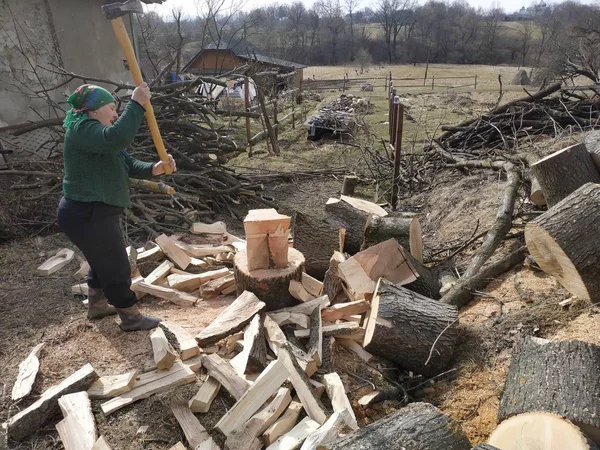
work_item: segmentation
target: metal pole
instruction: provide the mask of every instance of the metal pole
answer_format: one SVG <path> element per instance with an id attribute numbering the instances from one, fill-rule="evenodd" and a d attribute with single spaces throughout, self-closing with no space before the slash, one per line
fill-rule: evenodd
<path id="1" fill-rule="evenodd" d="M 397 109 L 396 114 L 397 119 L 396 124 L 394 150 L 395 148 L 394 159 L 394 168 L 392 192 L 392 210 L 395 211 L 397 206 L 398 198 L 398 190 L 400 166 L 401 150 L 402 145 L 403 123 L 404 110 L 399 98 L 400 97 L 394 96 L 394 105 Z"/>

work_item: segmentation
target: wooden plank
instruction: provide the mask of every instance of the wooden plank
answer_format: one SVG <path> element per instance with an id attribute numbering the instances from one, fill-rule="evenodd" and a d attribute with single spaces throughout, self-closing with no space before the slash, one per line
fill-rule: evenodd
<path id="1" fill-rule="evenodd" d="M 296 425 L 292 430 L 280 437 L 265 450 L 297 450 L 307 437 L 314 433 L 321 425 L 308 417 L 306 417 Z"/>
<path id="2" fill-rule="evenodd" d="M 216 354 L 211 354 L 202 356 L 202 365 L 206 368 L 209 375 L 214 378 L 237 400 L 241 398 L 247 390 L 249 385 L 247 381 L 238 375 L 230 363 L 229 363 Z"/>
<path id="3" fill-rule="evenodd" d="M 184 361 L 200 354 L 200 349 L 196 343 L 194 337 L 178 324 L 171 322 L 162 322 L 158 325 L 163 329 L 168 339 L 176 342 L 175 346 L 177 347 L 181 360 Z"/>
<path id="4" fill-rule="evenodd" d="M 332 407 L 334 412 L 340 412 L 345 410 L 349 413 L 345 417 L 345 422 L 351 429 L 356 430 L 359 428 L 351 404 L 346 395 L 346 391 L 341 379 L 337 373 L 334 372 L 324 375 L 323 380 L 324 385 L 331 402 Z"/>
<path id="5" fill-rule="evenodd" d="M 292 401 L 283 415 L 270 426 L 265 431 L 262 438 L 265 445 L 268 446 L 275 442 L 278 438 L 291 430 L 296 424 L 298 418 L 303 407 L 300 401 Z"/>
<path id="6" fill-rule="evenodd" d="M 343 337 L 336 337 L 336 342 L 337 342 L 351 350 L 359 356 L 363 360 L 368 363 L 373 357 L 373 355 L 367 351 L 363 349 L 364 348 L 353 339 L 347 339 Z"/>
<path id="7" fill-rule="evenodd" d="M 324 337 L 341 335 L 346 334 L 351 334 L 360 328 L 359 324 L 355 322 L 345 322 L 337 324 L 326 325 L 322 327 L 322 334 Z M 294 335 L 299 338 L 308 338 L 310 335 L 310 330 L 295 330 Z"/>
<path id="8" fill-rule="evenodd" d="M 302 283 L 296 280 L 291 280 L 289 286 L 289 293 L 296 299 L 302 302 L 307 302 L 316 298 L 310 294 L 306 290 L 303 286 Z"/>
<path id="9" fill-rule="evenodd" d="M 26 396 L 30 393 L 39 369 L 40 364 L 39 361 L 39 355 L 46 343 L 37 344 L 30 353 L 19 365 L 19 371 L 14 385 L 13 386 L 11 398 L 14 401 L 18 400 Z"/>
<path id="10" fill-rule="evenodd" d="M 370 304 L 364 300 L 358 300 L 353 302 L 339 303 L 323 309 L 322 312 L 322 319 L 325 321 L 331 322 L 357 314 L 362 314 L 370 310 Z"/>
<path id="11" fill-rule="evenodd" d="M 12 417 L 2 425 L 7 429 L 7 438 L 19 441 L 30 435 L 58 413 L 59 409 L 58 403 L 58 399 L 64 395 L 88 389 L 98 376 L 93 368 L 90 364 L 86 364 L 78 370 L 58 384 L 49 388 L 42 394 L 38 400 Z"/>
<path id="12" fill-rule="evenodd" d="M 132 370 L 126 373 L 118 375 L 106 376 L 101 377 L 91 385 L 87 392 L 90 399 L 99 399 L 110 398 L 121 394 L 130 391 L 136 383 L 136 379 L 139 373 L 139 370 Z"/>
<path id="13" fill-rule="evenodd" d="M 304 442 L 300 448 L 300 450 L 316 450 L 323 447 L 325 444 L 329 443 L 338 437 L 339 429 L 348 414 L 347 410 L 334 412 L 324 424 L 317 430 L 311 433 Z"/>
<path id="14" fill-rule="evenodd" d="M 219 222 L 215 222 L 211 224 L 204 223 L 200 222 L 196 222 L 191 225 L 190 230 L 191 233 L 200 235 L 203 234 L 219 234 L 221 235 L 227 232 L 226 224 L 220 221 Z"/>
<path id="15" fill-rule="evenodd" d="M 155 283 L 162 278 L 168 275 L 171 269 L 175 266 L 171 261 L 165 260 L 148 275 L 144 280 L 145 283 L 151 285 Z"/>
<path id="16" fill-rule="evenodd" d="M 202 445 L 211 442 L 214 447 L 216 445 L 209 434 L 194 415 L 186 403 L 186 402 L 179 398 L 174 398 L 171 403 L 171 409 L 183 432 L 189 445 L 194 449 L 198 448 Z"/>
<path id="17" fill-rule="evenodd" d="M 162 328 L 158 327 L 150 334 L 151 343 L 153 350 L 153 356 L 157 369 L 168 369 L 173 366 L 174 363 L 177 358 L 177 354 L 171 347 Z"/>
<path id="18" fill-rule="evenodd" d="M 186 291 L 192 291 L 200 289 L 201 285 L 211 280 L 221 278 L 230 275 L 230 269 L 226 268 L 219 269 L 198 274 L 184 274 L 186 275 L 175 274 L 169 275 L 167 279 L 171 288 Z"/>
<path id="19" fill-rule="evenodd" d="M 104 436 L 100 436 L 92 448 L 92 450 L 112 450 L 112 449 L 108 444 L 105 439 Z"/>
<path id="20" fill-rule="evenodd" d="M 242 352 L 234 358 L 235 362 L 232 360 L 231 364 L 235 371 L 241 376 L 246 373 L 253 373 L 260 372 L 267 366 L 267 354 L 265 333 L 263 324 L 263 320 L 259 314 L 256 314 L 251 321 L 244 332 L 243 347 Z"/>
<path id="21" fill-rule="evenodd" d="M 59 398 L 58 403 L 64 417 L 56 426 L 58 432 L 65 450 L 91 450 L 94 446 L 98 438 L 94 416 L 91 409 L 91 404 L 88 396 L 86 392 L 78 392 L 65 395 Z"/>
<path id="22" fill-rule="evenodd" d="M 155 239 L 155 241 L 160 247 L 167 257 L 173 261 L 179 268 L 185 270 L 190 263 L 191 259 L 189 255 L 176 245 L 176 241 L 174 241 L 168 237 L 164 233 Z"/>
<path id="23" fill-rule="evenodd" d="M 39 276 L 48 276 L 58 271 L 64 267 L 71 262 L 74 258 L 74 251 L 67 248 L 63 248 L 57 252 L 57 253 L 42 264 L 36 269 L 36 274 Z"/>
<path id="24" fill-rule="evenodd" d="M 327 418 L 327 414 L 317 398 L 311 385 L 307 377 L 292 354 L 289 343 L 279 349 L 278 359 L 283 363 L 289 374 L 289 378 L 309 417 L 321 424 L 325 422 Z"/>
<path id="25" fill-rule="evenodd" d="M 372 202 L 357 198 L 343 195 L 341 195 L 340 199 L 348 203 L 355 208 L 377 216 L 382 217 L 389 215 L 385 210 L 376 204 Z"/>
<path id="26" fill-rule="evenodd" d="M 189 402 L 189 406 L 192 412 L 197 413 L 204 413 L 209 412 L 212 402 L 219 392 L 221 385 L 215 378 L 209 376 L 201 386 L 197 393 Z"/>
<path id="27" fill-rule="evenodd" d="M 178 360 L 169 370 L 156 370 L 140 375 L 136 384 L 132 390 L 101 404 L 101 408 L 106 416 L 130 404 L 172 387 L 187 384 L 195 381 L 196 375 L 191 369 Z"/>
<path id="28" fill-rule="evenodd" d="M 166 287 L 151 285 L 141 281 L 135 288 L 136 291 L 152 295 L 152 296 L 165 299 L 179 306 L 194 306 L 199 299 L 193 295 Z"/>
<path id="29" fill-rule="evenodd" d="M 246 324 L 249 323 L 253 316 L 265 307 L 265 303 L 261 301 L 252 292 L 244 291 L 241 295 L 224 310 L 219 315 L 210 325 L 205 328 L 196 336 L 196 340 L 200 346 L 208 346 L 218 341 L 223 338 L 243 329 Z"/>
<path id="30" fill-rule="evenodd" d="M 314 299 L 301 304 L 273 311 L 270 313 L 281 313 L 285 312 L 294 313 L 298 313 L 308 315 L 312 313 L 317 306 L 321 305 L 322 307 L 329 306 L 330 301 L 327 295 L 323 295 Z"/>
<path id="31" fill-rule="evenodd" d="M 315 278 L 309 275 L 305 271 L 302 274 L 302 284 L 305 289 L 308 293 L 314 297 L 318 297 L 322 295 L 323 283 Z"/>
<path id="32" fill-rule="evenodd" d="M 234 430 L 244 425 L 274 393 L 278 391 L 279 387 L 285 382 L 289 374 L 284 364 L 279 359 L 270 363 L 253 384 L 231 409 L 222 417 L 215 427 L 225 435 L 229 435 Z"/>
<path id="33" fill-rule="evenodd" d="M 282 312 L 284 313 L 270 313 L 268 314 L 271 319 L 280 326 L 288 324 L 296 324 L 303 328 L 307 329 L 309 327 L 309 323 L 308 316 L 304 314 L 296 313 Z"/>

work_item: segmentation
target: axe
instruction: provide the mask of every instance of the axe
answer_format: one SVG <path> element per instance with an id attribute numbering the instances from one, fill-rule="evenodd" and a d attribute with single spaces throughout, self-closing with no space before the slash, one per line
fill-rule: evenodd
<path id="1" fill-rule="evenodd" d="M 143 8 L 140 0 L 128 0 L 121 3 L 114 3 L 102 6 L 102 10 L 106 19 L 110 20 L 114 32 L 128 63 L 135 84 L 139 85 L 144 82 L 139 65 L 135 56 L 135 53 L 128 34 L 122 19 L 122 16 L 129 13 L 143 13 Z M 172 173 L 169 163 L 169 159 L 162 139 L 151 103 L 149 101 L 145 106 L 144 104 L 146 117 L 153 141 L 161 161 L 166 162 L 165 171 L 168 174 Z"/>

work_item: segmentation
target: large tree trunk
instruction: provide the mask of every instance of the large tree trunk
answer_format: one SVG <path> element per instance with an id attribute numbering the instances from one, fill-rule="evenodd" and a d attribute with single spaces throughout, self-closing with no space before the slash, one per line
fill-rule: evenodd
<path id="1" fill-rule="evenodd" d="M 535 338 L 525 338 L 514 350 L 498 412 L 498 421 L 502 421 L 513 416 L 532 411 L 551 412 L 571 421 L 596 442 L 600 442 L 600 347 L 580 341 L 572 341 L 552 342 Z"/>
<path id="2" fill-rule="evenodd" d="M 294 221 L 292 230 L 294 242 L 294 247 L 305 255 L 306 261 L 306 272 L 310 275 L 321 280 L 329 267 L 329 262 L 334 251 L 339 250 L 339 232 L 338 228 L 330 225 L 314 217 L 309 216 L 297 211 L 294 216 Z"/>
<path id="3" fill-rule="evenodd" d="M 372 338 L 366 347 L 367 351 L 391 360 L 403 368 L 427 376 L 436 375 L 446 368 L 452 356 L 457 336 L 458 311 L 456 307 L 433 300 L 382 279 L 379 284 L 379 288 L 372 301 L 372 314 L 379 318 L 375 326 Z"/>
<path id="4" fill-rule="evenodd" d="M 547 273 L 557 278 L 560 283 L 573 294 L 583 299 L 588 299 L 595 303 L 600 301 L 600 240 L 597 235 L 598 224 L 600 223 L 600 185 L 588 183 L 563 200 L 548 211 L 527 224 L 525 228 L 526 243 L 535 261 Z"/>
<path id="5" fill-rule="evenodd" d="M 345 234 L 344 251 L 350 254 L 354 254 L 360 251 L 361 244 L 364 236 L 364 231 L 369 215 L 367 212 L 354 207 L 345 201 L 340 199 L 330 198 L 325 205 L 325 221 L 329 224 L 337 228 L 345 228 Z"/>
<path id="6" fill-rule="evenodd" d="M 538 161 L 531 166 L 531 173 L 538 181 L 543 191 L 548 207 L 552 207 L 579 188 L 589 182 L 596 183 L 600 183 L 600 174 L 596 168 L 592 159 L 586 148 L 585 144 L 577 144 L 554 153 Z"/>
<path id="7" fill-rule="evenodd" d="M 329 450 L 469 450 L 471 445 L 462 430 L 459 424 L 430 404 L 418 402 L 410 404 L 394 413 L 328 445 Z"/>
<path id="8" fill-rule="evenodd" d="M 382 217 L 371 216 L 367 222 L 364 234 L 364 240 L 362 244 L 362 250 L 394 237 L 404 248 L 409 249 L 412 255 L 421 262 L 423 261 L 423 250 L 422 231 L 419 221 L 415 216 L 411 216 L 400 213 L 397 213 Z"/>
<path id="9" fill-rule="evenodd" d="M 304 256 L 296 249 L 290 248 L 288 251 L 288 267 L 281 269 L 259 269 L 251 271 L 248 270 L 246 249 L 237 253 L 234 259 L 234 271 L 238 297 L 245 290 L 253 293 L 266 304 L 266 311 L 275 310 L 295 305 L 299 303 L 289 292 L 289 285 L 291 280 L 301 281 L 304 268 Z"/>
<path id="10" fill-rule="evenodd" d="M 431 270 L 426 267 L 412 255 L 406 251 L 404 251 L 404 255 L 418 276 L 417 280 L 402 286 L 412 291 L 433 299 L 440 299 L 441 295 L 440 294 L 441 284 L 439 278 L 433 274 Z"/>

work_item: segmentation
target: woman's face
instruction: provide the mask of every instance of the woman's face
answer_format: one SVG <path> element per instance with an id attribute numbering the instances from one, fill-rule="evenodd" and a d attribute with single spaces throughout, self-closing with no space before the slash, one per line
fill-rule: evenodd
<path id="1" fill-rule="evenodd" d="M 92 118 L 97 120 L 105 126 L 111 126 L 118 117 L 118 114 L 116 110 L 116 103 L 112 102 L 94 111 L 88 111 L 88 117 Z"/>

